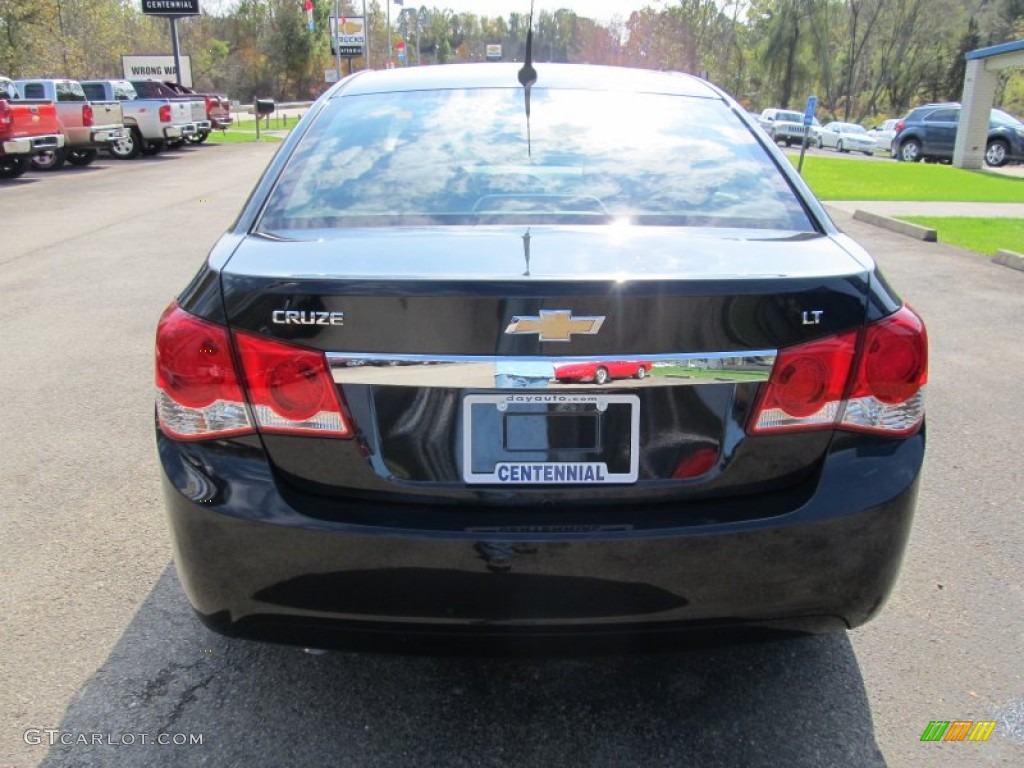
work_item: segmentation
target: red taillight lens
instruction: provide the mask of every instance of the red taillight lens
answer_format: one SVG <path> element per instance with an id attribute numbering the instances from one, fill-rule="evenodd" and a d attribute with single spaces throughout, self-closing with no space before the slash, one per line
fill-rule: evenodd
<path id="1" fill-rule="evenodd" d="M 209 96 L 205 97 L 207 116 L 209 117 L 217 103 L 217 100 Z"/>
<path id="2" fill-rule="evenodd" d="M 849 332 L 780 351 L 770 378 L 750 422 L 751 434 L 839 427 L 850 430 L 905 435 L 917 430 L 924 418 L 923 390 L 927 379 L 927 336 L 923 322 L 911 309 L 903 307 L 894 314 L 868 326 L 861 333 Z"/>
<path id="3" fill-rule="evenodd" d="M 170 104 L 164 104 L 159 109 L 159 118 L 160 122 L 166 123 L 171 122 L 172 118 L 172 112 Z"/>
<path id="4" fill-rule="evenodd" d="M 7 100 L 0 98 L 0 130 L 5 130 L 11 128 L 13 121 L 13 115 Z"/>
<path id="5" fill-rule="evenodd" d="M 890 434 L 906 434 L 914 431 L 919 427 L 924 415 L 923 391 L 927 381 L 928 355 L 926 330 L 922 320 L 908 307 L 904 306 L 894 314 L 865 328 L 860 360 L 852 383 L 841 427 Z"/>
<path id="6" fill-rule="evenodd" d="M 325 436 L 350 437 L 351 431 L 323 353 L 244 333 L 234 334 L 244 375 L 236 368 L 228 328 L 194 317 L 172 303 L 158 323 L 156 347 L 157 412 L 162 431 L 178 439 L 208 439 L 254 432 L 256 426 L 262 431 Z M 255 426 L 246 405 L 246 392 L 255 418 Z"/>
<path id="7" fill-rule="evenodd" d="M 341 407 L 336 388 L 325 359 L 322 353 L 244 333 L 236 333 L 235 338 L 241 359 L 246 385 L 260 431 L 344 437 L 351 437 L 351 431 Z"/>
<path id="8" fill-rule="evenodd" d="M 845 390 L 856 349 L 857 334 L 855 331 L 793 347 L 780 351 L 750 430 L 754 433 L 769 431 L 775 432 L 799 429 L 829 428 L 834 425 Z"/>
<path id="9" fill-rule="evenodd" d="M 82 118 L 84 127 L 90 127 L 94 125 L 94 114 L 93 109 L 89 103 L 82 106 Z"/>
<path id="10" fill-rule="evenodd" d="M 897 135 L 904 129 L 905 125 L 904 121 L 898 121 L 894 128 L 895 134 Z"/>
<path id="11" fill-rule="evenodd" d="M 233 361 L 229 334 L 226 328 L 194 317 L 173 304 L 164 312 L 158 324 L 156 343 L 156 362 L 157 412 L 160 425 L 165 433 L 179 439 L 203 439 L 244 433 L 253 431 L 240 382 Z"/>

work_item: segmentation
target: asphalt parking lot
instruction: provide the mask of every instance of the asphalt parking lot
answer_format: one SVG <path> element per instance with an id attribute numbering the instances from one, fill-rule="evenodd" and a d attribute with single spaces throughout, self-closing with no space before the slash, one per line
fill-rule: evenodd
<path id="1" fill-rule="evenodd" d="M 1024 535 L 1020 456 L 1024 276 L 960 249 L 910 240 L 836 214 L 838 223 L 876 255 L 890 281 L 928 322 L 932 354 L 928 402 L 929 452 L 915 526 L 898 588 L 878 620 L 847 634 L 654 655 L 565 659 L 430 658 L 345 653 L 311 656 L 289 648 L 227 640 L 209 634 L 193 616 L 177 583 L 164 522 L 152 428 L 152 341 L 158 315 L 194 272 L 210 245 L 231 221 L 275 148 L 272 144 L 194 146 L 133 162 L 112 161 L 0 183 L 1 401 L 0 440 L 0 632 L 0 766 L 442 765 L 447 766 L 1018 766 L 1024 764 L 1024 595 L 1021 581 Z M 922 743 L 919 737 L 932 720 L 996 720 L 994 735 L 985 743 Z M 161 734 L 202 744 L 152 744 Z"/>

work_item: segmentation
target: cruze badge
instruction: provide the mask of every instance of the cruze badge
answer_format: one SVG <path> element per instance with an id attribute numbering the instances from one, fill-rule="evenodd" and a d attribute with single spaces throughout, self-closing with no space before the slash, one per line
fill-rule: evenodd
<path id="1" fill-rule="evenodd" d="M 277 310 L 272 312 L 272 323 L 288 325 L 329 325 L 340 326 L 344 324 L 344 312 L 285 310 Z"/>
<path id="2" fill-rule="evenodd" d="M 571 310 L 540 310 L 539 316 L 514 316 L 504 332 L 508 334 L 537 334 L 540 341 L 554 341 L 569 342 L 573 334 L 597 334 L 605 320 L 605 316 L 591 316 L 573 317 Z"/>

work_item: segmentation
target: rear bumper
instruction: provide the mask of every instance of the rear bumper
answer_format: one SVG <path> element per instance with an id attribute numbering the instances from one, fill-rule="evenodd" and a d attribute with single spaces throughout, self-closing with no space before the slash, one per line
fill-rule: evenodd
<path id="1" fill-rule="evenodd" d="M 186 137 L 194 134 L 198 131 L 195 123 L 188 123 L 165 127 L 163 130 L 164 139 L 177 139 Z"/>
<path id="2" fill-rule="evenodd" d="M 63 134 L 48 135 L 18 138 L 3 142 L 3 154 L 33 154 L 60 149 L 64 146 L 65 140 Z"/>
<path id="3" fill-rule="evenodd" d="M 600 510 L 592 510 L 593 524 L 567 523 L 569 515 L 551 508 L 548 524 L 525 531 L 485 526 L 491 510 L 480 508 L 481 528 L 444 527 L 445 506 L 376 503 L 352 501 L 362 520 L 375 514 L 381 525 L 354 524 L 302 514 L 317 498 L 277 487 L 257 440 L 183 445 L 158 435 L 166 500 L 179 575 L 191 603 L 208 627 L 225 634 L 319 647 L 395 647 L 412 651 L 478 643 L 482 639 L 581 650 L 585 640 L 633 646 L 648 639 L 670 640 L 729 627 L 805 632 L 834 630 L 860 625 L 876 615 L 894 585 L 911 525 L 924 447 L 924 433 L 902 440 L 852 438 L 831 450 L 809 499 L 783 516 L 701 525 L 699 505 L 679 504 L 679 527 L 647 529 L 600 525 Z M 394 524 L 411 514 L 430 522 L 422 527 Z M 749 496 L 735 503 L 758 505 L 758 496 Z"/>
<path id="4" fill-rule="evenodd" d="M 104 146 L 112 142 L 119 141 L 126 137 L 127 131 L 121 126 L 113 128 L 105 128 L 94 130 L 91 134 L 90 139 L 93 144 Z"/>

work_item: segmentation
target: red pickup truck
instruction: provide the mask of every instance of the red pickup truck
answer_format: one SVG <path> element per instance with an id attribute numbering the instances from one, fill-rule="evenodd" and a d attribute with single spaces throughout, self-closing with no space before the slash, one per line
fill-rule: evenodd
<path id="1" fill-rule="evenodd" d="M 55 104 L 45 101 L 22 99 L 18 90 L 11 80 L 0 75 L 0 178 L 14 178 L 23 174 L 29 167 L 31 156 L 61 149 L 65 143 Z"/>

